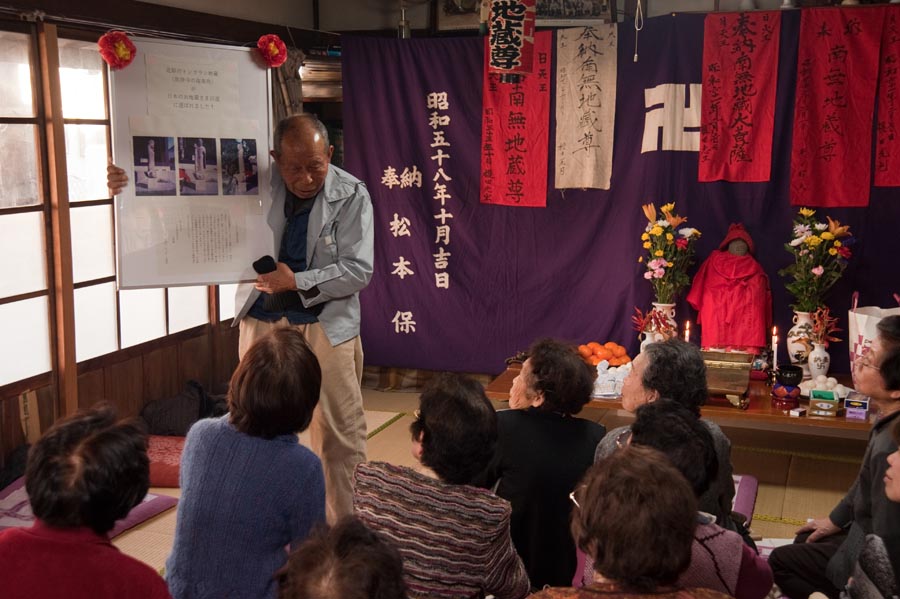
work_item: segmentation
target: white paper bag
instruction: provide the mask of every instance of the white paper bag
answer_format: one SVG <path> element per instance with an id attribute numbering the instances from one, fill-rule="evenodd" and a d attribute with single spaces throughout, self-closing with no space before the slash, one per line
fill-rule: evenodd
<path id="1" fill-rule="evenodd" d="M 894 315 L 900 315 L 900 307 L 894 308 L 882 308 L 874 306 L 858 307 L 858 292 L 853 293 L 851 309 L 848 314 L 848 342 L 851 370 L 855 388 L 856 384 L 855 378 L 856 374 L 855 361 L 866 353 L 877 335 L 877 325 L 883 318 Z M 900 295 L 894 293 L 894 297 L 900 305 Z"/>

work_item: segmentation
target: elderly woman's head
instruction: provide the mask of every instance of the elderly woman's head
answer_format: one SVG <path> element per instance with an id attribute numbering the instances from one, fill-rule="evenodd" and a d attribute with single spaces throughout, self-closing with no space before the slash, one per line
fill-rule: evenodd
<path id="1" fill-rule="evenodd" d="M 413 440 L 413 454 L 424 465 L 432 469 L 442 481 L 453 484 L 468 484 L 484 471 L 494 454 L 498 435 L 496 412 L 485 394 L 481 384 L 463 375 L 444 373 L 433 378 L 422 392 L 416 419 L 410 426 Z"/>
<path id="2" fill-rule="evenodd" d="M 699 416 L 701 407 L 708 397 L 705 363 L 697 347 L 676 337 L 662 342 L 647 345 L 644 349 L 632 362 L 632 370 L 623 382 L 622 397 L 623 408 L 633 413 L 640 406 L 661 398 L 671 399 L 683 405 Z"/>
<path id="3" fill-rule="evenodd" d="M 597 573 L 633 592 L 652 592 L 659 586 L 673 584 L 689 565 L 696 521 L 697 503 L 693 491 L 687 481 L 662 453 L 649 447 L 631 445 L 596 464 L 588 471 L 574 495 L 579 507 L 572 512 L 572 533 L 579 547 L 594 558 L 594 568 Z"/>
<path id="4" fill-rule="evenodd" d="M 317 359 L 301 333 L 292 327 L 281 327 L 260 338 L 250 347 L 241 360 L 230 381 L 228 393 L 228 401 L 231 422 L 240 431 L 248 435 L 270 439 L 278 436 L 301 432 L 309 426 L 318 401 L 321 381 L 321 370 Z"/>
<path id="5" fill-rule="evenodd" d="M 574 347 L 551 339 L 542 339 L 532 345 L 520 373 L 514 380 L 510 395 L 510 408 L 519 409 L 534 407 L 542 410 L 570 414 L 577 414 L 589 400 L 593 387 L 594 372 L 583 360 Z"/>
<path id="6" fill-rule="evenodd" d="M 890 316 L 880 321 L 878 325 L 878 334 L 866 354 L 854 362 L 854 381 L 857 391 L 866 395 L 882 405 L 900 401 L 900 316 Z"/>

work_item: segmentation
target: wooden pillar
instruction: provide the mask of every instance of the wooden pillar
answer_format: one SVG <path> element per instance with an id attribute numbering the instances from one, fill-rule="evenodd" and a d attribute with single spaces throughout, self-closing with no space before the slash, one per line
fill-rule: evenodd
<path id="1" fill-rule="evenodd" d="M 53 294 L 56 320 L 55 335 L 55 355 L 57 370 L 58 413 L 60 417 L 71 414 L 78 409 L 77 369 L 75 338 L 74 296 L 71 241 L 70 211 L 67 178 L 66 155 L 59 69 L 57 26 L 40 22 L 38 26 L 38 35 L 43 101 L 42 109 L 46 124 L 47 146 L 53 261 Z"/>

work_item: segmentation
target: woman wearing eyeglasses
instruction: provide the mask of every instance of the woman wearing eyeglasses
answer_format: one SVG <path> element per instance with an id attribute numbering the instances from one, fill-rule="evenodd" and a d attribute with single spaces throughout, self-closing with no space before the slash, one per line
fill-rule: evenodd
<path id="1" fill-rule="evenodd" d="M 900 411 L 900 315 L 882 319 L 878 326 L 878 335 L 866 355 L 854 362 L 856 390 L 868 396 L 878 411 L 878 420 L 873 427 L 860 471 L 852 487 L 828 517 L 814 519 L 799 529 L 794 544 L 775 549 L 769 560 L 776 582 L 784 593 L 794 599 L 804 599 L 816 590 L 836 598 L 847 581 L 864 545 L 866 535 L 875 534 L 881 538 L 896 568 L 900 554 L 900 504 L 892 502 L 885 494 L 885 478 L 888 467 L 888 457 L 898 449 L 891 433 L 892 422 L 899 421 Z"/>
<path id="2" fill-rule="evenodd" d="M 488 470 L 483 486 L 492 487 L 499 481 L 496 494 L 512 503 L 511 533 L 513 542 L 524 563 L 532 588 L 539 589 L 547 585 L 569 585 L 577 566 L 575 546 L 568 529 L 570 506 L 567 496 L 593 462 L 594 448 L 607 432 L 604 426 L 588 420 L 574 417 L 590 399 L 593 383 L 593 372 L 572 346 L 550 339 L 542 339 L 533 344 L 519 374 L 514 380 L 510 395 L 510 409 L 498 412 L 499 435 L 497 452 Z"/>

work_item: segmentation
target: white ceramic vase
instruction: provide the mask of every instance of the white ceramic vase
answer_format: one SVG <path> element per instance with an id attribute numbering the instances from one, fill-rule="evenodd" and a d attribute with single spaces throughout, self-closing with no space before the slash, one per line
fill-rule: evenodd
<path id="1" fill-rule="evenodd" d="M 664 315 L 671 329 L 671 334 L 677 334 L 677 324 L 675 320 L 675 303 L 663 303 L 653 302 L 653 311 L 660 313 Z M 666 336 L 663 336 L 661 340 L 665 340 Z"/>
<path id="2" fill-rule="evenodd" d="M 794 326 L 788 331 L 786 342 L 790 362 L 795 365 L 800 366 L 803 370 L 805 380 L 810 378 L 808 359 L 810 352 L 813 348 L 811 337 L 812 326 L 811 315 L 809 312 L 803 312 L 795 311 L 793 319 Z"/>
<path id="3" fill-rule="evenodd" d="M 813 343 L 813 350 L 809 352 L 808 359 L 808 365 L 810 376 L 814 379 L 820 375 L 827 375 L 830 365 L 830 356 L 824 345 L 819 343 Z"/>

